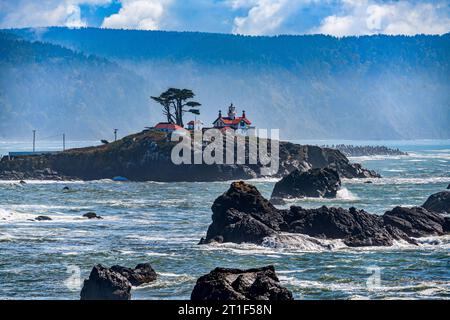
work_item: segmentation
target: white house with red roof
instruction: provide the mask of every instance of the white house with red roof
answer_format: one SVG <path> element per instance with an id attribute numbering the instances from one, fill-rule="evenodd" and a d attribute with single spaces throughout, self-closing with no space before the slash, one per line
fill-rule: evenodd
<path id="1" fill-rule="evenodd" d="M 184 135 L 188 134 L 188 131 L 182 127 L 178 125 L 171 123 L 163 122 L 159 122 L 161 123 L 156 124 L 154 128 L 157 130 L 164 132 L 168 134 L 168 136 L 179 135 Z"/>
<path id="2" fill-rule="evenodd" d="M 236 110 L 232 103 L 228 108 L 228 113 L 226 118 L 222 116 L 221 110 L 219 110 L 219 114 L 217 119 L 213 123 L 213 127 L 221 130 L 226 130 L 226 128 L 230 128 L 235 130 L 239 132 L 246 133 L 247 130 L 251 128 L 251 121 L 246 118 L 247 117 L 244 110 L 241 117 L 236 117 Z"/>

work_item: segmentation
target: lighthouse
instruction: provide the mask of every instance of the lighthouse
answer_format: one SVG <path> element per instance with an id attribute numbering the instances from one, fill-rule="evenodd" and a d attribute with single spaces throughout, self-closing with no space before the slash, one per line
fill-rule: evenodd
<path id="1" fill-rule="evenodd" d="M 228 109 L 228 119 L 233 120 L 235 119 L 236 115 L 236 109 L 233 104 L 234 103 L 231 103 Z"/>

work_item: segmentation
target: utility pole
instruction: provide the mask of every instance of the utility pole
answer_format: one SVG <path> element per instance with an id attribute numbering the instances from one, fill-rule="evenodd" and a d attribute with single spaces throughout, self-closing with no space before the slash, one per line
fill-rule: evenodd
<path id="1" fill-rule="evenodd" d="M 63 140 L 63 151 L 65 151 L 65 134 L 64 132 L 62 136 Z"/>
<path id="2" fill-rule="evenodd" d="M 35 151 L 35 138 L 36 130 L 32 130 L 33 132 L 33 154 Z"/>
<path id="3" fill-rule="evenodd" d="M 117 133 L 118 129 L 114 129 L 114 141 L 117 141 Z"/>

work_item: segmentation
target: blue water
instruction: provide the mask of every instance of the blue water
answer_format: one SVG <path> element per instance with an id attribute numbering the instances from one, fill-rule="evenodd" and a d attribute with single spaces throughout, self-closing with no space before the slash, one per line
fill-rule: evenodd
<path id="1" fill-rule="evenodd" d="M 230 182 L 202 183 L 128 183 L 104 180 L 89 182 L 56 182 L 32 181 L 22 186 L 15 182 L 0 181 L 0 299 L 79 299 L 80 280 L 87 277 L 93 265 L 97 263 L 133 266 L 138 263 L 149 261 L 159 274 L 158 281 L 133 290 L 133 299 L 188 299 L 197 278 L 218 266 L 245 268 L 274 264 L 283 284 L 292 290 L 296 299 L 423 298 L 450 298 L 450 237 L 433 237 L 424 239 L 418 248 L 400 242 L 389 248 L 348 248 L 338 241 L 332 241 L 334 250 L 326 250 L 313 244 L 307 237 L 295 237 L 289 241 L 262 246 L 230 244 L 199 246 L 198 241 L 204 235 L 211 221 L 211 205 L 215 198 L 227 190 Z M 421 205 L 429 195 L 446 188 L 450 181 L 450 141 L 444 141 L 386 142 L 363 142 L 359 144 L 389 145 L 410 152 L 409 156 L 387 157 L 364 157 L 351 159 L 381 173 L 383 177 L 368 184 L 362 179 L 344 180 L 344 187 L 336 200 L 306 199 L 289 203 L 307 207 L 330 206 L 355 207 L 379 214 L 397 205 Z M 30 142 L 0 142 L 0 153 L 30 149 Z M 276 179 L 252 181 L 265 196 L 269 197 Z M 103 216 L 104 220 L 88 220 L 81 217 L 88 210 Z M 37 149 L 58 150 L 61 142 L 45 142 Z M 39 215 L 51 216 L 52 221 L 28 221 Z M 316 141 L 317 144 L 334 144 L 342 141 Z M 71 146 L 87 145 L 91 142 L 74 142 Z M 61 189 L 66 185 L 71 188 L 67 193 Z M 375 285 L 368 285 L 371 279 L 375 279 Z"/>

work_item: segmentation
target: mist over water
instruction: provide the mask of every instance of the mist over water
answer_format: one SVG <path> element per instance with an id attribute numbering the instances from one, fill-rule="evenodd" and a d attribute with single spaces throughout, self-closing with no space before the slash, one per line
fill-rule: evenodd
<path id="1" fill-rule="evenodd" d="M 74 267 L 80 268 L 81 279 L 87 278 L 93 265 L 99 263 L 109 266 L 116 264 L 132 267 L 140 262 L 150 262 L 159 275 L 156 282 L 133 289 L 133 299 L 164 299 L 189 298 L 197 278 L 218 266 L 245 268 L 274 264 L 282 284 L 292 290 L 296 299 L 426 298 L 450 298 L 450 240 L 449 236 L 422 238 L 418 248 L 398 241 L 393 247 L 373 248 L 348 248 L 339 241 L 318 240 L 307 236 L 286 234 L 266 241 L 263 246 L 244 244 L 196 245 L 211 223 L 211 205 L 216 198 L 228 189 L 230 182 L 198 183 L 116 182 L 102 180 L 87 182 L 67 182 L 29 181 L 25 186 L 9 180 L 0 182 L 0 299 L 79 299 L 79 290 L 66 284 Z M 323 205 L 348 207 L 352 206 L 372 213 L 381 214 L 397 205 L 410 206 L 422 204 L 430 194 L 443 190 L 450 182 L 450 143 L 446 141 L 418 141 L 400 145 L 402 150 L 410 152 L 410 156 L 360 158 L 353 161 L 362 161 L 364 166 L 378 171 L 383 178 L 371 179 L 372 185 L 361 179 L 344 180 L 342 190 L 338 199 L 296 199 L 288 204 L 311 208 Z M 265 197 L 269 197 L 277 178 L 251 180 Z M 366 282 L 374 267 L 380 269 L 381 288 L 367 288 Z M 103 220 L 89 220 L 81 217 L 87 211 L 93 211 L 102 216 Z M 1 146 L 2 153 L 20 146 L 4 142 Z M 39 215 L 51 216 L 52 221 L 29 221 Z M 58 142 L 42 145 L 46 149 L 57 146 Z M 71 190 L 61 190 L 66 184 Z"/>

